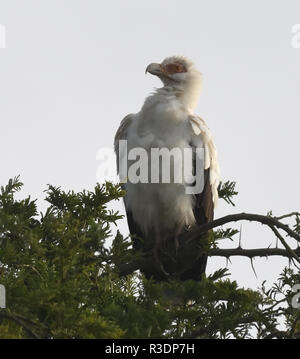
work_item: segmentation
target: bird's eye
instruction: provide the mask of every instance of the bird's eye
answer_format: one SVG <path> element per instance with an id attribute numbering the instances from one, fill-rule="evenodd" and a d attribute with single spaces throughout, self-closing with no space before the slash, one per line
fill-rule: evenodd
<path id="1" fill-rule="evenodd" d="M 180 64 L 177 64 L 173 63 L 171 64 L 167 64 L 165 67 L 167 72 L 170 74 L 180 73 L 187 72 L 187 71 L 184 65 Z"/>

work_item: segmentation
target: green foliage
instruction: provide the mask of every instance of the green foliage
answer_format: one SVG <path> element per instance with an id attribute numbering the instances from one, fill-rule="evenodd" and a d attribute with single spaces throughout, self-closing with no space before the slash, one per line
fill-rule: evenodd
<path id="1" fill-rule="evenodd" d="M 224 199 L 227 203 L 233 205 L 231 206 L 235 206 L 234 201 L 233 203 L 232 197 L 237 195 L 238 193 L 239 192 L 235 191 L 236 182 L 227 181 L 224 183 L 220 182 L 219 186 L 218 187 L 218 194 L 220 198 Z"/>
<path id="2" fill-rule="evenodd" d="M 17 200 L 14 195 L 23 185 L 16 177 L 5 187 L 1 187 L 0 200 L 0 283 L 6 287 L 7 299 L 7 308 L 0 310 L 0 338 L 187 338 L 247 338 L 254 334 L 260 338 L 278 335 L 277 325 L 282 314 L 286 321 L 286 335 L 293 337 L 299 332 L 298 311 L 289 305 L 281 310 L 282 296 L 287 304 L 291 298 L 291 286 L 300 280 L 290 269 L 285 271 L 276 286 L 269 290 L 255 291 L 238 287 L 237 283 L 226 278 L 228 274 L 226 269 L 221 269 L 200 282 L 171 280 L 163 283 L 155 283 L 142 277 L 138 272 L 122 277 L 119 273 L 120 266 L 140 256 L 132 250 L 130 239 L 122 237 L 119 232 L 112 238 L 112 229 L 120 218 L 119 214 L 108 210 L 107 205 L 111 200 L 119 200 L 123 195 L 121 188 L 111 184 L 97 185 L 93 191 L 73 192 L 64 192 L 60 188 L 49 186 L 46 192 L 46 197 L 49 207 L 44 214 L 38 215 L 35 201 L 29 198 Z M 230 231 L 219 232 L 217 238 L 230 237 L 236 233 Z M 229 185 L 232 195 L 235 188 Z M 106 242 L 111 238 L 110 247 Z M 226 199 L 231 198 L 227 191 Z"/>
<path id="3" fill-rule="evenodd" d="M 105 240 L 111 235 L 111 225 L 121 218 L 117 213 L 110 212 L 107 208 L 107 203 L 122 196 L 121 188 L 109 184 L 96 186 L 94 192 L 84 191 L 77 194 L 70 192 L 66 193 L 59 188 L 49 186 L 46 199 L 50 205 L 46 213 L 37 219 L 36 203 L 28 198 L 20 201 L 14 200 L 14 193 L 20 189 L 22 185 L 16 177 L 5 188 L 1 187 L 0 204 L 0 262 L 0 281 L 7 289 L 7 309 L 2 310 L 11 315 L 26 318 L 26 323 L 38 337 L 63 338 L 117 338 L 123 335 L 123 330 L 109 317 L 103 315 L 99 304 L 107 294 L 103 288 L 107 288 L 105 279 L 99 277 L 99 271 L 103 264 L 101 257 L 106 256 L 107 250 L 104 246 Z M 28 337 L 28 332 L 12 329 L 17 323 L 5 317 L 0 326 L 0 337 Z"/>

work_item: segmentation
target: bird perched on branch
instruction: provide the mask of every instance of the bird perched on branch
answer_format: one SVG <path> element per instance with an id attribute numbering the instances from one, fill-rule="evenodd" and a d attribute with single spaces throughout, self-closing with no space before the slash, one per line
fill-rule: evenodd
<path id="1" fill-rule="evenodd" d="M 167 57 L 162 63 L 152 63 L 146 68 L 146 72 L 156 76 L 162 81 L 163 87 L 158 89 L 145 100 L 140 112 L 126 116 L 122 121 L 116 134 L 114 143 L 120 178 L 126 192 L 124 200 L 128 224 L 135 248 L 146 253 L 153 253 L 153 267 L 142 270 L 147 277 L 153 277 L 157 280 L 162 280 L 174 274 L 177 278 L 199 280 L 206 267 L 207 257 L 205 253 L 180 256 L 184 249 L 184 244 L 180 240 L 183 234 L 187 233 L 193 226 L 203 224 L 213 220 L 214 209 L 218 200 L 219 168 L 216 149 L 209 129 L 204 121 L 194 113 L 200 93 L 202 81 L 201 74 L 190 60 L 181 56 Z"/>

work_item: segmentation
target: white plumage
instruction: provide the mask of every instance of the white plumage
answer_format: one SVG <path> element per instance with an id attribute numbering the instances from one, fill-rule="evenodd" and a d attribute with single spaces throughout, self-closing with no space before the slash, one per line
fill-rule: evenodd
<path id="1" fill-rule="evenodd" d="M 204 167 L 209 170 L 212 198 L 215 206 L 217 204 L 218 196 L 217 189 L 220 175 L 216 149 L 209 129 L 203 119 L 194 114 L 201 88 L 201 75 L 190 60 L 176 56 L 165 59 L 161 64 L 152 64 L 148 66 L 147 71 L 157 76 L 162 80 L 164 87 L 158 89 L 146 99 L 139 113 L 126 116 L 119 127 L 115 139 L 115 149 L 117 157 L 117 162 L 127 160 L 127 153 L 119 153 L 119 140 L 127 140 L 128 151 L 134 148 L 144 148 L 150 156 L 151 148 L 166 148 L 171 149 L 178 148 L 182 151 L 186 148 L 194 148 L 199 147 L 204 148 Z M 195 199 L 194 194 L 186 194 L 185 189 L 189 184 L 184 178 L 181 183 L 157 183 L 132 183 L 128 182 L 124 184 L 126 192 L 125 201 L 126 211 L 131 213 L 135 223 L 139 226 L 147 238 L 148 233 L 153 233 L 162 239 L 171 232 L 176 233 L 182 228 L 192 226 L 196 222 L 194 213 Z M 180 166 L 183 164 L 174 162 L 174 166 Z M 149 165 L 149 176 L 152 170 Z M 129 166 L 133 161 L 128 161 Z M 153 169 L 160 172 L 159 168 Z"/>

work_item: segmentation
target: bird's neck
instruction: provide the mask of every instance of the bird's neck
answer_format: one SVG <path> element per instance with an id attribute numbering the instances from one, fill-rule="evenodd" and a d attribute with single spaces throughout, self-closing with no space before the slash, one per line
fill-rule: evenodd
<path id="1" fill-rule="evenodd" d="M 178 83 L 173 84 L 175 83 L 165 85 L 161 90 L 166 91 L 175 95 L 182 104 L 187 111 L 193 113 L 198 103 L 199 98 L 201 90 L 201 84 L 200 84 L 196 82 L 192 82 L 183 85 Z"/>
<path id="2" fill-rule="evenodd" d="M 183 105 L 188 111 L 193 113 L 198 103 L 199 98 L 201 89 L 196 87 L 189 87 L 191 86 L 180 89 L 174 89 L 176 90 L 178 99 L 182 102 Z"/>
<path id="3" fill-rule="evenodd" d="M 192 82 L 183 84 L 171 82 L 169 83 L 164 83 L 163 87 L 158 89 L 151 95 L 146 99 L 144 104 L 142 108 L 142 112 L 148 112 L 154 106 L 156 106 L 161 103 L 167 104 L 170 101 L 174 101 L 175 98 L 179 103 L 181 108 L 183 108 L 187 113 L 193 114 L 195 109 L 197 105 L 201 90 L 201 83 L 197 81 Z"/>

